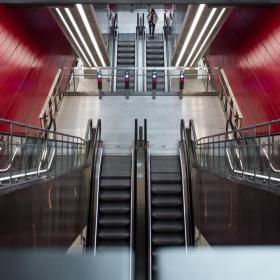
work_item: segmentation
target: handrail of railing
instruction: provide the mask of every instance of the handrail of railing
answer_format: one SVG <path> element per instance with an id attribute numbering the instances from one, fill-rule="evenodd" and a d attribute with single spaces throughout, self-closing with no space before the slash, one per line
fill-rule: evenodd
<path id="1" fill-rule="evenodd" d="M 232 134 L 235 135 L 239 134 L 240 135 L 247 131 L 253 130 L 253 131 L 259 128 L 263 127 L 268 126 L 268 127 L 272 125 L 279 124 L 280 126 L 280 119 L 276 119 L 278 120 L 274 120 L 261 123 L 238 129 L 226 132 L 224 132 L 207 136 L 202 137 L 196 140 L 196 144 L 200 144 L 201 141 L 207 139 L 219 137 L 223 136 L 227 137 Z M 255 136 L 257 136 L 261 137 L 262 136 L 272 135 L 270 130 L 270 133 L 266 134 L 267 133 L 261 133 L 258 135 Z M 250 137 L 254 137 L 254 135 Z M 223 142 L 223 140 L 220 141 Z"/>
<path id="2" fill-rule="evenodd" d="M 200 67 L 202 66 L 196 67 L 183 67 L 177 66 L 179 67 L 171 66 L 167 67 L 159 66 L 144 66 L 142 67 L 136 67 L 137 68 L 135 69 L 143 70 L 141 69 L 154 70 L 152 69 L 164 70 L 165 68 L 169 70 L 174 70 L 178 71 L 179 70 L 186 71 L 201 70 L 205 69 L 206 70 L 210 68 L 206 67 Z M 84 70 L 96 70 L 96 71 L 120 69 L 121 70 L 134 70 L 135 68 L 135 67 L 120 67 L 122 66 L 118 67 L 83 67 Z M 68 68 L 66 67 L 62 69 L 65 70 L 72 70 L 75 68 Z M 214 67 L 210 69 L 213 70 L 217 71 L 220 69 L 216 67 Z M 199 74 L 200 78 L 202 76 L 209 76 L 209 74 L 207 75 Z M 198 76 L 198 74 L 192 74 L 194 76 Z M 212 73 L 213 77 L 214 76 L 217 74 Z M 94 75 L 92 74 L 87 74 L 90 75 Z M 189 74 L 190 76 L 191 74 L 191 73 Z M 72 74 L 67 74 L 70 75 Z"/>
<path id="3" fill-rule="evenodd" d="M 80 137 L 67 134 L 55 131 L 50 130 L 29 125 L 22 123 L 4 119 L 0 118 L 0 127 L 1 125 L 1 124 L 8 125 L 9 125 L 9 128 L 16 126 L 21 128 L 33 130 L 38 132 L 39 131 L 45 133 L 45 135 L 47 135 L 52 134 L 57 136 L 57 135 L 65 137 L 70 137 L 70 138 L 79 140 L 83 143 L 85 143 L 85 141 L 84 139 Z M 17 135 L 16 133 L 12 133 L 12 135 L 21 137 L 22 136 L 27 136 L 25 135 Z M 52 141 L 57 141 L 54 139 L 49 139 Z M 7 131 L 4 130 L 4 133 L 7 133 Z M 8 131 L 9 134 L 11 132 L 9 131 Z M 42 137 L 45 138 L 49 138 L 47 137 Z M 26 129 L 25 132 L 26 134 Z"/>
<path id="4" fill-rule="evenodd" d="M 191 165 L 190 161 L 191 161 L 190 155 L 191 151 L 189 145 L 189 141 L 190 139 L 188 138 L 187 131 L 185 126 L 185 122 L 182 118 L 180 128 L 181 141 L 183 150 L 183 154 L 185 163 L 186 170 L 185 171 L 186 176 L 187 200 L 187 210 L 186 208 L 188 218 L 186 222 L 187 222 L 187 245 L 190 246 L 194 246 L 195 244 L 195 231 L 194 216 L 193 201 L 192 190 L 191 169 Z"/>
<path id="5" fill-rule="evenodd" d="M 92 150 L 91 171 L 90 185 L 89 196 L 88 217 L 87 222 L 86 247 L 89 248 L 94 248 L 95 244 L 94 236 L 95 234 L 95 217 L 96 209 L 93 208 L 97 206 L 95 202 L 94 204 L 94 199 L 95 197 L 94 192 L 96 192 L 96 188 L 95 183 L 97 167 L 97 161 L 99 145 L 101 140 L 101 120 L 99 119 L 96 127 L 95 134 L 93 139 L 91 139 L 92 143 Z"/>

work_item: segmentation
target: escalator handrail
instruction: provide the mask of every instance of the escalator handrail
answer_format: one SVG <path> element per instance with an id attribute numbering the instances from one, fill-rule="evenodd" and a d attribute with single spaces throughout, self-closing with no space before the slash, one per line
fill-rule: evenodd
<path id="1" fill-rule="evenodd" d="M 99 119 L 97 123 L 95 134 L 93 139 L 93 136 L 91 132 L 91 136 L 92 147 L 91 170 L 90 186 L 89 195 L 89 202 L 88 213 L 87 230 L 86 247 L 91 249 L 94 245 L 93 240 L 94 233 L 95 234 L 93 229 L 94 221 L 94 213 L 96 209 L 93 208 L 97 206 L 94 201 L 95 182 L 97 166 L 96 167 L 97 163 L 98 150 L 100 146 L 101 136 L 101 120 Z"/>
<path id="2" fill-rule="evenodd" d="M 189 137 L 187 133 L 187 130 L 185 126 L 185 122 L 182 118 L 180 127 L 181 139 L 186 170 L 186 179 L 187 195 L 188 203 L 186 211 L 188 212 L 187 215 L 188 219 L 187 224 L 187 233 L 188 237 L 187 244 L 189 246 L 194 246 L 195 244 L 195 233 L 194 235 L 195 229 L 194 218 L 193 201 L 192 190 L 191 169 L 191 165 L 190 161 L 191 161 L 190 155 L 191 151 Z"/>

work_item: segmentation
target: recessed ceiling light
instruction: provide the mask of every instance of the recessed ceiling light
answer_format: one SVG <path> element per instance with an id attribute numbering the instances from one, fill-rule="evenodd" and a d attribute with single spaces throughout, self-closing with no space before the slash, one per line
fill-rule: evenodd
<path id="1" fill-rule="evenodd" d="M 222 16 L 226 10 L 226 8 L 223 8 L 216 20 L 208 34 L 201 46 L 192 62 L 191 62 L 190 66 L 192 66 L 196 60 L 198 56 L 207 42 L 215 28 L 220 20 Z"/>
<path id="2" fill-rule="evenodd" d="M 198 22 L 205 7 L 205 4 L 200 4 L 196 14 L 189 31 L 187 35 L 186 39 L 182 48 L 179 56 L 175 65 L 178 67 L 184 54 L 187 47 L 193 34 Z"/>
<path id="3" fill-rule="evenodd" d="M 97 64 L 87 44 L 77 24 L 76 23 L 76 22 L 69 9 L 70 8 L 65 8 L 65 10 L 70 20 L 76 31 L 86 50 L 92 61 L 95 67 L 96 65 L 97 67 Z"/>
<path id="4" fill-rule="evenodd" d="M 207 19 L 207 20 L 204 25 L 194 45 L 184 65 L 185 66 L 187 66 L 188 63 L 197 47 L 208 26 L 209 26 L 209 24 L 213 17 L 217 9 L 218 8 L 213 8 Z"/>
<path id="5" fill-rule="evenodd" d="M 83 57 L 81 58 L 91 67 L 92 67 L 91 63 L 89 61 L 83 51 L 81 47 L 75 37 L 71 30 L 62 14 L 58 8 L 55 8 L 56 11 L 62 21 L 68 32 L 72 38 L 74 42 L 77 46 L 79 50 Z"/>
<path id="6" fill-rule="evenodd" d="M 103 67 L 107 66 L 106 65 L 96 40 L 91 28 L 87 17 L 81 4 L 76 4 L 78 10 L 85 26 L 91 40 L 96 51 L 101 62 Z"/>

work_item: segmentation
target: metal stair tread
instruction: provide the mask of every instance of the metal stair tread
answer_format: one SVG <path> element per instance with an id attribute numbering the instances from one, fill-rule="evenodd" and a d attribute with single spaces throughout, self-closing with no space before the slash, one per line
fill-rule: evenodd
<path id="1" fill-rule="evenodd" d="M 100 200 L 105 201 L 126 201 L 130 199 L 130 192 L 122 190 L 116 190 L 118 191 L 112 190 L 101 190 L 100 195 Z"/>
<path id="2" fill-rule="evenodd" d="M 152 204 L 153 206 L 162 207 L 178 207 L 182 205 L 182 199 L 178 196 L 173 196 L 167 195 L 169 196 L 156 196 L 152 197 Z"/>
<path id="3" fill-rule="evenodd" d="M 152 238 L 152 242 L 155 244 L 159 246 L 173 246 L 180 245 L 184 244 L 184 238 L 182 235 L 178 234 L 154 234 Z"/>
<path id="4" fill-rule="evenodd" d="M 121 202 L 122 203 L 118 203 L 102 202 L 99 209 L 100 212 L 106 214 L 122 214 L 130 212 L 130 206 L 129 202 L 125 203 Z"/>
<path id="5" fill-rule="evenodd" d="M 171 218 L 177 219 L 182 217 L 183 215 L 182 211 L 181 211 L 177 209 L 160 209 L 156 208 L 158 209 L 152 210 L 152 217 L 156 219 L 173 219 Z"/>
<path id="6" fill-rule="evenodd" d="M 122 239 L 126 239 L 129 237 L 130 233 L 129 234 L 129 229 L 123 228 L 117 228 L 105 227 L 101 227 L 103 228 L 99 228 L 98 235 L 99 238 L 104 239 L 117 240 Z"/>
<path id="7" fill-rule="evenodd" d="M 129 217 L 126 217 L 129 215 L 123 216 L 125 215 L 119 216 L 121 215 L 103 215 L 99 218 L 98 222 L 101 226 L 116 227 L 120 227 L 129 225 L 130 221 Z"/>
<path id="8" fill-rule="evenodd" d="M 161 221 L 162 220 L 157 220 L 152 223 L 152 227 L 153 231 L 158 232 L 179 232 L 183 231 L 184 228 L 182 222 L 180 221 L 167 220 Z"/>
<path id="9" fill-rule="evenodd" d="M 179 194 L 183 191 L 182 190 L 181 184 L 152 184 L 151 188 L 152 192 L 152 193 L 157 194 L 163 195 L 166 194 L 170 195 L 175 194 Z"/>

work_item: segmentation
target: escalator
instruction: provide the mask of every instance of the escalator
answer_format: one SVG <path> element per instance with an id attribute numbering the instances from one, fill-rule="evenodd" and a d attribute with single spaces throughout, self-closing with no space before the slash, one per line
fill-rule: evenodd
<path id="1" fill-rule="evenodd" d="M 151 179 L 150 206 L 151 211 L 150 216 L 150 245 L 151 255 L 150 272 L 153 279 L 157 277 L 157 254 L 158 250 L 170 247 L 175 247 L 186 246 L 185 232 L 183 190 L 182 185 L 181 168 L 179 156 L 152 156 L 150 160 Z"/>
<path id="2" fill-rule="evenodd" d="M 117 71 L 116 90 L 118 91 L 122 91 L 125 89 L 125 85 L 124 80 L 125 72 L 127 71 L 129 72 L 130 80 L 130 88 L 134 90 L 135 76 L 135 71 L 133 70 L 125 69 L 128 68 L 135 67 L 135 34 L 131 33 L 124 33 L 126 34 L 121 33 L 118 35 L 117 52 L 117 67 L 120 68 L 124 68 L 122 69 L 118 69 Z"/>
<path id="3" fill-rule="evenodd" d="M 149 67 L 163 67 L 165 66 L 164 61 L 164 47 L 163 34 L 155 34 L 154 38 L 153 39 L 149 36 L 147 34 L 146 45 L 146 66 Z M 157 77 L 157 90 L 161 91 L 165 91 L 165 71 L 163 70 L 158 70 L 156 71 Z M 153 70 L 147 70 L 147 74 L 146 72 L 147 78 L 147 91 L 151 91 L 152 89 L 152 78 Z"/>
<path id="4" fill-rule="evenodd" d="M 100 180 L 100 191 L 99 195 L 98 212 L 97 244 L 97 249 L 108 247 L 110 248 L 115 247 L 130 247 L 130 237 L 131 215 L 131 157 L 127 156 L 115 156 L 105 155 L 102 160 L 102 164 Z"/>

